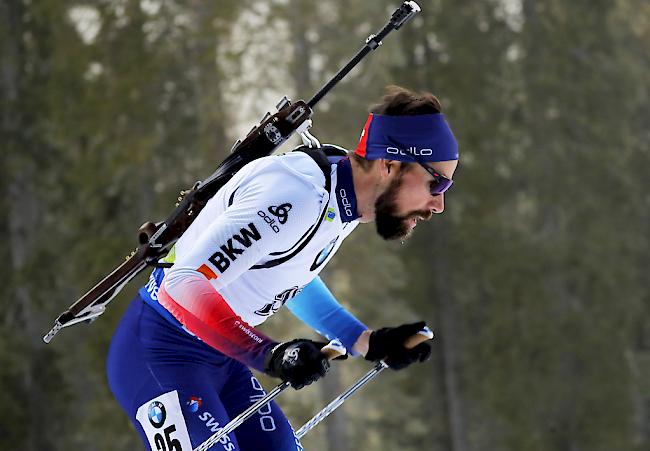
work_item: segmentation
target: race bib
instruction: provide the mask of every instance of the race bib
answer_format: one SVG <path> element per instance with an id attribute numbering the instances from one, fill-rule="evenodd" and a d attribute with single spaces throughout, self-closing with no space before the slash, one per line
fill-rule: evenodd
<path id="1" fill-rule="evenodd" d="M 136 418 L 144 429 L 146 435 L 152 450 L 157 451 L 192 451 L 191 443 L 181 408 L 177 391 L 171 391 L 149 401 L 139 407 L 136 414 Z"/>

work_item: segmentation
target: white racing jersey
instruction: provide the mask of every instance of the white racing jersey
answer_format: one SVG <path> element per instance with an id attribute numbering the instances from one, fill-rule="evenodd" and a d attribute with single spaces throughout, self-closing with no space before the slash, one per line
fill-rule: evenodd
<path id="1" fill-rule="evenodd" d="M 248 164 L 233 176 L 206 205 L 174 247 L 172 268 L 155 270 L 148 283 L 140 292 L 142 298 L 170 319 L 169 313 L 189 331 L 219 350 L 259 369 L 262 356 L 274 342 L 252 328 L 266 320 L 314 279 L 336 252 L 342 242 L 357 226 L 356 205 L 349 161 L 342 159 L 331 164 L 331 192 L 325 191 L 325 176 L 316 162 L 304 152 L 291 152 L 286 154 L 261 158 Z"/>

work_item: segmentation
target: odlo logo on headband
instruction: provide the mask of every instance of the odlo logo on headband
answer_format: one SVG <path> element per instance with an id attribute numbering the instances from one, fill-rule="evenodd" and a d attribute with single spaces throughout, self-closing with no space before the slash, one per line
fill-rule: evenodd
<path id="1" fill-rule="evenodd" d="M 387 147 L 385 151 L 389 154 L 406 156 L 408 155 L 417 156 L 430 156 L 433 154 L 433 150 L 429 148 L 419 149 L 416 147 L 412 146 L 405 149 L 401 149 L 394 147 Z"/>

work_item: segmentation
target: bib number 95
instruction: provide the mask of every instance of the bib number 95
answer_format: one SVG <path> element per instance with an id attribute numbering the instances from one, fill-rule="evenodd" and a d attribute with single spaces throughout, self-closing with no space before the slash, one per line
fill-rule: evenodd
<path id="1" fill-rule="evenodd" d="M 139 407 L 136 413 L 136 418 L 142 427 L 149 442 L 151 449 L 157 451 L 190 451 L 194 448 L 192 448 L 187 428 L 179 400 L 178 391 L 171 391 L 146 402 Z"/>
<path id="2" fill-rule="evenodd" d="M 163 430 L 164 436 L 160 433 L 154 434 L 154 441 L 157 451 L 183 451 L 181 444 L 179 440 L 170 436 L 176 431 L 175 425 L 170 425 Z"/>

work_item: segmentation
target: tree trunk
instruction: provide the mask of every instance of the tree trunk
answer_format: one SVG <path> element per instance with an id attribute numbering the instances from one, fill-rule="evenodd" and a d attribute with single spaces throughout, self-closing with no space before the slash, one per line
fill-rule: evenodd
<path id="1" fill-rule="evenodd" d="M 329 451 L 348 451 L 347 429 L 346 425 L 348 420 L 345 408 L 339 408 L 330 416 L 324 422 L 327 446 Z M 321 380 L 322 394 L 322 403 L 321 408 L 328 404 L 331 400 L 337 396 L 345 389 L 342 385 L 340 375 L 336 368 Z"/>
<path id="2" fill-rule="evenodd" d="M 441 337 L 443 382 L 445 393 L 451 451 L 467 451 L 467 426 L 464 418 L 462 400 L 458 384 L 457 373 L 458 335 L 453 295 L 448 295 L 439 301 L 437 310 L 439 315 L 440 333 Z M 436 273 L 439 280 L 444 279 L 444 275 L 437 271 Z M 444 286 L 442 280 L 437 286 Z"/>
<path id="3" fill-rule="evenodd" d="M 33 182 L 36 175 L 36 160 L 24 150 L 38 147 L 29 142 L 34 126 L 28 119 L 29 115 L 21 101 L 26 90 L 25 81 L 29 77 L 24 73 L 25 49 L 21 41 L 24 35 L 24 8 L 22 2 L 10 2 L 1 6 L 3 22 L 1 26 L 3 31 L 2 74 L 0 90 L 3 99 L 2 126 L 4 162 L 3 167 L 9 171 L 3 177 L 6 182 L 8 239 L 9 263 L 12 276 L 9 282 L 9 293 L 11 301 L 5 308 L 6 317 L 4 326 L 13 329 L 27 352 L 21 366 L 22 386 L 18 389 L 23 395 L 20 401 L 26 405 L 24 410 L 28 414 L 22 427 L 25 432 L 24 442 L 20 448 L 29 451 L 44 449 L 42 419 L 35 413 L 42 409 L 42 391 L 36 380 L 35 360 L 30 357 L 39 342 L 39 331 L 35 330 L 34 315 L 36 309 L 29 285 L 27 273 L 36 247 L 35 232 L 38 228 L 38 205 Z"/>
<path id="4" fill-rule="evenodd" d="M 311 92 L 312 85 L 310 65 L 311 55 L 311 47 L 307 35 L 309 22 L 308 18 L 314 15 L 311 10 L 315 7 L 310 3 L 301 2 L 297 5 L 288 9 L 290 15 L 289 20 L 289 24 L 291 31 L 291 41 L 293 48 L 293 58 L 291 74 L 298 95 L 304 95 Z"/>
<path id="5" fill-rule="evenodd" d="M 452 451 L 464 451 L 469 450 L 467 440 L 469 427 L 463 404 L 462 392 L 458 379 L 458 367 L 459 363 L 457 357 L 461 351 L 460 334 L 455 298 L 452 290 L 445 290 L 445 296 L 435 296 L 435 305 L 433 312 L 437 321 L 434 326 L 437 344 L 433 347 L 439 354 L 433 358 L 439 363 L 432 366 L 434 374 L 433 379 L 439 381 L 438 393 L 443 399 L 443 404 L 438 401 L 431 414 L 432 418 L 439 415 L 441 410 L 445 410 L 445 414 L 440 416 L 447 420 L 447 434 L 439 438 L 443 449 L 448 449 Z M 436 230 L 435 241 L 428 238 L 420 243 L 415 244 L 415 258 L 422 263 L 416 266 L 429 268 L 422 282 L 425 293 L 433 293 L 440 292 L 441 288 L 448 286 L 450 280 L 453 280 L 452 273 L 457 270 L 451 264 L 452 259 L 438 258 L 429 258 L 436 249 L 441 249 L 448 241 L 447 237 L 449 233 L 443 225 Z"/>

